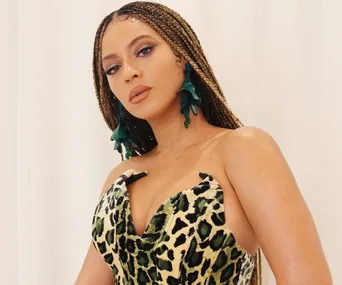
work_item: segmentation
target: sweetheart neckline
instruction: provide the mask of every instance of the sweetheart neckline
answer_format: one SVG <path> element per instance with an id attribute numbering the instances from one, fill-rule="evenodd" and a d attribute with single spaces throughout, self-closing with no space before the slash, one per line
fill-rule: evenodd
<path id="1" fill-rule="evenodd" d="M 213 183 L 218 186 L 216 190 L 224 192 L 220 184 L 211 174 L 201 171 L 198 173 L 200 177 L 202 173 L 205 177 L 198 183 L 196 185 L 186 189 L 184 189 L 168 197 L 158 208 L 154 213 L 146 227 L 142 235 L 138 235 L 132 218 L 131 209 L 131 203 L 128 190 L 128 186 L 126 182 L 129 177 L 138 175 L 144 172 L 147 174 L 147 171 L 136 171 L 135 169 L 131 168 L 122 173 L 119 177 L 117 177 L 107 191 L 100 197 L 100 202 L 109 191 L 114 189 L 113 186 L 119 181 L 117 180 L 122 180 L 122 184 L 120 186 L 125 186 L 124 192 L 127 196 L 128 206 L 127 205 L 128 215 L 129 219 L 132 224 L 134 235 L 136 239 L 140 239 L 143 242 L 146 237 L 144 236 L 148 235 L 147 231 L 151 223 L 151 222 L 158 212 L 159 209 L 173 198 L 178 195 L 194 189 L 194 188 L 198 187 L 209 177 L 210 179 L 208 180 L 209 184 Z M 257 253 L 251 253 L 248 251 L 238 243 L 232 230 L 225 224 L 224 229 L 228 234 L 232 236 L 235 241 L 235 246 L 246 254 L 255 258 L 257 258 Z M 131 174 L 127 176 L 126 173 L 132 170 L 134 171 Z M 224 213 L 225 215 L 225 208 L 223 205 Z M 224 219 L 225 221 L 225 216 Z"/>
<path id="2" fill-rule="evenodd" d="M 148 237 L 148 230 L 151 224 L 151 223 L 156 216 L 162 206 L 164 206 L 169 203 L 172 199 L 185 193 L 201 186 L 206 180 L 211 184 L 213 183 L 217 185 L 216 191 L 217 190 L 222 191 L 221 185 L 219 183 L 212 175 L 205 172 L 200 172 L 198 173 L 201 178 L 201 174 L 205 175 L 205 179 L 204 177 L 200 182 L 193 186 L 179 191 L 165 199 L 158 207 L 154 212 L 146 226 L 144 231 L 143 231 L 142 235 L 139 235 L 136 230 L 132 216 L 131 207 L 131 202 L 127 184 L 126 182 L 128 178 L 134 175 L 138 175 L 145 171 L 141 171 L 137 174 L 132 173 L 131 176 L 124 178 L 121 176 L 125 174 L 120 175 L 123 179 L 122 184 L 125 188 L 124 193 L 127 197 L 127 204 L 128 218 L 132 225 L 133 233 L 136 237 L 142 240 L 146 238 L 147 235 Z M 210 180 L 207 180 L 209 176 Z M 212 189 L 211 186 L 210 189 Z"/>

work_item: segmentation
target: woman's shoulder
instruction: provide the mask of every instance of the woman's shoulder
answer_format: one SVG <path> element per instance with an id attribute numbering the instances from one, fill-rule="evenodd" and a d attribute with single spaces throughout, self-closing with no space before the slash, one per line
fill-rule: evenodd
<path id="1" fill-rule="evenodd" d="M 266 131 L 258 127 L 254 126 L 243 126 L 238 128 L 230 130 L 223 135 L 220 139 L 221 146 L 225 149 L 237 144 L 238 145 L 243 141 L 251 141 L 257 142 L 259 137 L 260 139 L 267 137 L 271 139 L 272 138 L 270 134 Z"/>
<path id="2" fill-rule="evenodd" d="M 233 129 L 221 136 L 216 147 L 217 150 L 219 150 L 220 156 L 224 163 L 225 167 L 228 166 L 235 168 L 234 164 L 242 161 L 248 163 L 249 153 L 253 152 L 257 152 L 263 148 L 268 148 L 271 150 L 276 151 L 277 147 L 277 144 L 273 137 L 266 131 L 261 128 L 254 126 L 243 126 L 238 128 Z"/>
<path id="3" fill-rule="evenodd" d="M 131 161 L 127 160 L 124 160 L 118 164 L 113 168 L 112 168 L 107 176 L 101 191 L 100 196 L 101 198 L 105 192 L 109 189 L 116 179 L 118 179 L 120 175 L 121 175 L 126 171 L 131 168 L 132 168 Z"/>

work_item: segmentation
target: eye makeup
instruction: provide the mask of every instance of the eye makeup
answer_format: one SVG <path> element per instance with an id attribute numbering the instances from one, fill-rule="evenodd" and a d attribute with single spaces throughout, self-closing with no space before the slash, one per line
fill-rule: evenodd
<path id="1" fill-rule="evenodd" d="M 155 47 L 156 46 L 147 46 L 139 50 L 136 56 L 137 57 L 145 57 L 152 53 L 152 52 Z M 118 66 L 120 65 L 112 65 L 106 70 L 105 71 L 106 75 L 111 75 L 115 74 L 118 69 Z M 141 54 L 143 54 L 142 56 L 138 56 Z M 112 72 L 114 69 L 114 73 Z"/>

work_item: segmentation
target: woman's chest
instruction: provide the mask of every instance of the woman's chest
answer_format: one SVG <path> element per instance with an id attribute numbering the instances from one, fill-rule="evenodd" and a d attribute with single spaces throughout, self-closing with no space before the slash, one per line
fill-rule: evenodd
<path id="1" fill-rule="evenodd" d="M 132 217 L 138 233 L 142 233 L 146 227 L 157 209 L 166 201 L 171 197 L 181 192 L 198 186 L 203 180 L 199 175 L 201 172 L 210 174 L 221 187 L 227 189 L 230 185 L 227 179 L 222 162 L 219 156 L 214 153 L 201 153 L 203 154 L 191 155 L 183 158 L 177 159 L 170 158 L 169 160 L 163 160 L 163 163 L 157 162 L 140 165 L 133 165 L 133 168 L 139 171 L 147 170 L 147 175 L 128 185 L 127 189 L 129 197 Z"/>
<path id="2" fill-rule="evenodd" d="M 131 215 L 137 234 L 142 235 L 144 231 L 148 226 L 156 211 L 166 200 L 187 189 L 197 187 L 202 180 L 198 173 L 202 172 L 210 174 L 218 184 L 220 189 L 222 189 L 222 202 L 226 227 L 233 232 L 239 243 L 251 252 L 253 252 L 257 244 L 254 232 L 248 220 L 240 203 L 235 190 L 229 180 L 224 165 L 223 160 L 218 151 L 208 151 L 201 153 L 197 152 L 197 156 L 190 153 L 182 159 L 171 159 L 162 162 L 157 162 L 141 165 L 134 165 L 133 168 L 140 171 L 146 170 L 148 174 L 143 179 L 139 179 L 128 186 L 127 191 L 129 196 Z"/>

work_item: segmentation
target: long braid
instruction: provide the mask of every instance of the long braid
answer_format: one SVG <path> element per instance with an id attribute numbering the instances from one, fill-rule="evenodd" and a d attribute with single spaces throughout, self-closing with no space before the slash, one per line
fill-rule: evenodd
<path id="1" fill-rule="evenodd" d="M 100 109 L 108 126 L 112 131 L 117 127 L 119 120 L 119 110 L 117 106 L 117 101 L 109 86 L 107 79 L 102 67 L 102 39 L 106 29 L 113 19 L 114 15 L 119 16 L 126 15 L 127 17 L 132 16 L 142 20 L 157 32 L 170 46 L 177 56 L 183 56 L 190 64 L 194 71 L 191 75 L 191 80 L 200 94 L 203 100 L 201 108 L 204 116 L 209 123 L 213 125 L 231 129 L 235 129 L 243 126 L 242 122 L 236 117 L 227 105 L 226 99 L 215 75 L 205 55 L 199 40 L 196 34 L 188 23 L 175 11 L 159 3 L 144 1 L 135 1 L 125 5 L 118 10 L 111 13 L 104 18 L 97 30 L 94 43 L 93 56 L 93 72 L 94 84 Z M 152 150 L 157 144 L 153 131 L 147 121 L 139 119 L 133 116 L 125 110 L 124 121 L 125 127 L 133 134 L 136 139 L 137 149 L 129 143 L 129 149 L 133 156 L 146 153 Z M 256 266 L 253 272 L 251 283 L 253 285 L 262 285 L 261 250 L 259 247 L 256 257 Z M 119 148 L 122 160 L 124 160 L 122 148 Z"/>

